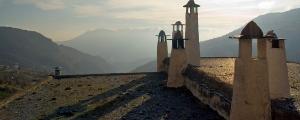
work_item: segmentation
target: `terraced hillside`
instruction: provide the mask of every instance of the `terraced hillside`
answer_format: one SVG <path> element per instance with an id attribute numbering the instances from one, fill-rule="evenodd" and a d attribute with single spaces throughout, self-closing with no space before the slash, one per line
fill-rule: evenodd
<path id="1" fill-rule="evenodd" d="M 6 106 L 0 109 L 0 118 L 5 120 L 12 119 L 84 119 L 101 119 L 105 120 L 124 119 L 128 120 L 145 119 L 166 119 L 179 120 L 186 119 L 219 120 L 223 119 L 219 116 L 207 106 L 198 102 L 186 89 L 169 89 L 165 87 L 166 80 L 166 76 L 160 73 L 148 73 L 146 74 L 121 74 L 107 75 L 71 76 L 58 80 L 50 80 L 41 85 L 36 88 L 29 91 L 24 95 L 7 104 Z"/>

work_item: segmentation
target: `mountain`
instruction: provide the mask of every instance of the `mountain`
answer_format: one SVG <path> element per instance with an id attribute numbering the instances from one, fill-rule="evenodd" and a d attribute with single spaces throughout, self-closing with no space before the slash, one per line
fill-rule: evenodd
<path id="1" fill-rule="evenodd" d="M 48 71 L 52 71 L 53 67 L 58 66 L 62 67 L 63 73 L 68 74 L 98 73 L 113 72 L 112 68 L 110 64 L 100 57 L 92 56 L 81 52 L 75 49 L 61 45 L 58 45 L 49 39 L 42 35 L 36 32 L 23 30 L 15 28 L 5 27 L 0 27 L 0 65 L 12 65 L 18 63 L 21 67 L 35 69 L 33 70 Z"/>
<path id="2" fill-rule="evenodd" d="M 135 68 L 149 62 L 151 58 L 155 58 L 156 54 L 156 45 L 157 43 L 155 34 L 157 34 L 157 30 L 141 29 L 127 29 L 115 30 L 97 29 L 99 30 L 90 31 L 83 34 L 71 40 L 59 43 L 61 44 L 72 47 L 89 54 L 103 57 L 103 58 L 111 63 L 118 72 L 127 72 L 131 71 Z"/>
<path id="3" fill-rule="evenodd" d="M 299 62 L 300 60 L 300 46 L 299 48 L 300 42 L 299 36 L 300 24 L 300 9 L 296 9 L 281 13 L 272 13 L 263 15 L 256 18 L 254 20 L 262 29 L 265 33 L 269 31 L 270 30 L 274 30 L 280 38 L 284 38 L 287 39 L 286 41 L 287 57 L 289 61 L 295 61 Z M 226 56 L 237 56 L 238 52 L 238 42 L 237 40 L 229 39 L 229 36 L 238 35 L 242 29 L 243 27 L 240 28 L 223 36 L 213 39 L 199 43 L 201 44 L 201 56 L 207 57 Z"/>
<path id="4" fill-rule="evenodd" d="M 138 67 L 131 72 L 156 72 L 156 61 L 152 61 L 150 62 L 149 62 L 143 65 Z"/>
<path id="5" fill-rule="evenodd" d="M 271 13 L 260 16 L 254 19 L 255 22 L 261 27 L 264 32 L 265 33 L 269 31 L 270 30 L 274 30 L 280 38 L 283 38 L 288 39 L 284 42 L 286 43 L 287 57 L 289 61 L 293 61 L 300 62 L 300 46 L 299 48 L 300 42 L 299 32 L 300 30 L 300 9 L 294 9 L 289 11 L 281 13 Z M 200 48 L 201 56 L 204 57 L 234 57 L 238 56 L 238 40 L 233 39 L 229 39 L 230 36 L 239 35 L 243 27 L 241 27 L 223 36 L 209 40 L 201 42 L 200 43 L 201 47 Z M 135 72 L 142 71 L 154 71 L 155 69 L 153 61 L 140 66 L 135 69 Z"/>

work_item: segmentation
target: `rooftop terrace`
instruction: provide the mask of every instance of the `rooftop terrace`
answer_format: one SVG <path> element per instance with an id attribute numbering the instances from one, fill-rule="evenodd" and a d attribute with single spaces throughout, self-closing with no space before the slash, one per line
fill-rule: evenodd
<path id="1" fill-rule="evenodd" d="M 180 120 L 184 119 L 221 120 L 223 119 L 207 106 L 201 103 L 196 99 L 185 89 L 170 89 L 166 88 L 166 76 L 161 73 L 139 73 L 135 74 L 117 74 L 95 75 L 66 76 L 59 80 L 49 80 L 33 89 L 28 91 L 22 96 L 9 103 L 3 108 L 0 109 L 0 118 L 3 119 L 80 119 L 100 119 L 107 120 L 122 119 L 126 120 L 147 119 L 165 119 Z"/>
<path id="2" fill-rule="evenodd" d="M 48 80 L 32 89 L 27 91 L 21 96 L 10 102 L 0 109 L 0 118 L 5 120 L 8 119 L 102 119 L 106 120 L 123 119 L 127 120 L 138 119 L 166 119 L 179 120 L 183 119 L 222 120 L 220 116 L 206 105 L 202 104 L 185 88 L 177 89 L 172 89 L 166 88 L 166 76 L 162 73 L 124 73 L 126 74 L 77 75 L 63 76 L 58 80 Z M 201 84 L 205 83 L 209 89 L 215 89 L 231 101 L 232 91 L 232 87 L 234 72 L 234 64 L 235 58 L 202 58 L 201 63 L 201 67 L 195 67 L 188 69 L 186 75 Z M 290 84 L 294 107 L 284 104 L 282 109 L 299 111 L 300 106 L 300 64 L 294 63 L 288 63 Z"/>

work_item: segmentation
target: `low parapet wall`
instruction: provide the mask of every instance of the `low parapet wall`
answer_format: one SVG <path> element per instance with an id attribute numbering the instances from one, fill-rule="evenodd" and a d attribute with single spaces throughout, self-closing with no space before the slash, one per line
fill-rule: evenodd
<path id="1" fill-rule="evenodd" d="M 228 120 L 230 120 L 229 119 L 231 104 L 232 88 L 229 86 L 219 81 L 214 78 L 210 77 L 203 72 L 201 72 L 197 71 L 195 67 L 189 66 L 185 72 L 186 77 L 185 81 L 185 85 L 188 90 L 198 99 L 205 104 L 209 105 L 212 109 L 216 111 L 223 117 Z"/>
<path id="2" fill-rule="evenodd" d="M 190 66 L 189 65 L 184 73 L 185 77 L 186 75 L 185 82 L 185 86 L 194 96 L 195 97 L 205 104 L 209 105 L 212 109 L 216 111 L 223 117 L 228 120 L 229 120 L 231 105 L 233 89 L 232 90 L 232 85 L 227 83 L 223 82 L 213 75 L 211 75 L 197 69 L 197 67 Z M 280 100 L 272 100 L 272 120 L 300 120 L 300 112 L 299 108 L 300 106 L 296 106 L 295 100 L 291 99 L 282 99 Z"/>
<path id="3" fill-rule="evenodd" d="M 161 72 L 141 72 L 139 73 L 115 73 L 99 74 L 83 74 L 79 75 L 81 74 L 77 75 L 62 75 L 58 76 L 50 75 L 48 76 L 51 76 L 56 79 L 72 78 L 88 77 L 89 76 L 113 76 L 128 75 L 135 75 L 150 74 L 156 74 Z M 161 73 L 163 73 L 162 71 Z"/>

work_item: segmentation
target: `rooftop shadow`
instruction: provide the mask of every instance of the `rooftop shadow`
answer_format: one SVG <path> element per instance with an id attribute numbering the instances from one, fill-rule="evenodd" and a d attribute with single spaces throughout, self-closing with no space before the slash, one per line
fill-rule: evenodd
<path id="1" fill-rule="evenodd" d="M 94 97 L 80 102 L 74 105 L 62 107 L 58 109 L 52 114 L 44 118 L 47 119 L 51 119 L 62 118 L 78 120 L 93 120 L 100 119 L 104 116 L 123 106 L 136 99 L 144 95 L 148 95 L 150 98 L 142 103 L 140 106 L 134 107 L 127 112 L 119 119 L 128 120 L 134 120 L 139 119 L 150 120 L 165 119 L 180 120 L 184 119 L 195 120 L 224 120 L 217 113 L 212 110 L 207 106 L 201 103 L 195 98 L 191 94 L 189 91 L 184 88 L 176 89 L 172 89 L 166 88 L 166 76 L 162 74 L 155 75 L 147 75 L 141 79 L 135 80 L 127 84 L 98 95 Z M 118 97 L 99 106 L 91 110 L 87 110 L 87 105 L 91 103 L 96 102 L 117 94 L 118 94 Z M 76 113 L 79 114 L 79 116 L 75 116 Z"/>
<path id="2" fill-rule="evenodd" d="M 86 111 L 87 107 L 88 104 L 99 101 L 104 99 L 115 95 L 124 93 L 125 92 L 129 89 L 141 84 L 145 83 L 152 76 L 148 76 L 148 75 L 138 80 L 134 80 L 124 85 L 121 85 L 121 86 L 110 90 L 101 94 L 95 96 L 89 99 L 83 100 L 84 101 L 79 101 L 78 103 L 73 105 L 60 107 L 51 114 L 43 118 L 47 120 L 52 119 L 58 118 L 65 117 L 65 118 L 72 117 L 74 114 L 79 113 Z"/>

